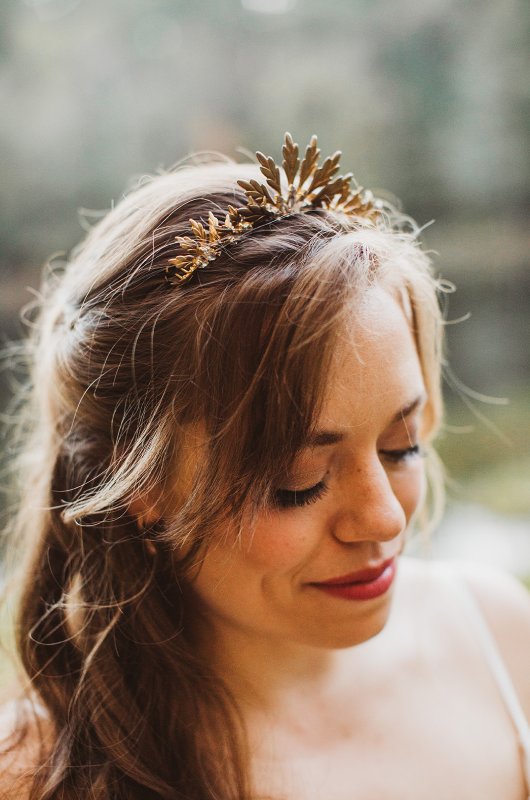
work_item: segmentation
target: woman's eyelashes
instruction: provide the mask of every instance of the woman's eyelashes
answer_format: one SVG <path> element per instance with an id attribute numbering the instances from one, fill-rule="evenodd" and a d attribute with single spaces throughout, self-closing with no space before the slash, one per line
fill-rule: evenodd
<path id="1" fill-rule="evenodd" d="M 423 454 L 420 447 L 421 446 L 417 443 L 402 449 L 382 449 L 378 452 L 386 459 L 394 463 L 399 463 Z"/>
<path id="2" fill-rule="evenodd" d="M 274 492 L 273 499 L 273 503 L 275 507 L 282 509 L 301 507 L 308 505 L 320 499 L 328 490 L 328 486 L 324 478 L 313 486 L 305 489 L 295 490 L 279 489 Z"/>

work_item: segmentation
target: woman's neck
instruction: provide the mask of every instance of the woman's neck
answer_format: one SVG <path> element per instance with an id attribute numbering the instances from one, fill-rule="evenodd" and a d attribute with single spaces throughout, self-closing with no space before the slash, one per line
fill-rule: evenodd
<path id="1" fill-rule="evenodd" d="M 284 707 L 290 698 L 295 702 L 305 697 L 344 697 L 380 682 L 387 682 L 389 672 L 412 645 L 410 638 L 412 634 L 408 612 L 403 613 L 403 608 L 410 605 L 410 599 L 399 580 L 390 617 L 383 631 L 369 640 L 348 648 L 338 649 L 319 648 L 295 641 L 288 637 L 265 635 L 260 631 L 233 625 L 222 618 L 209 618 L 199 629 L 199 647 L 208 663 L 212 663 L 241 707 L 266 710 Z"/>
<path id="2" fill-rule="evenodd" d="M 386 630 L 371 640 L 347 649 L 328 649 L 313 647 L 277 637 L 269 637 L 220 623 L 210 630 L 204 652 L 206 657 L 215 667 L 241 708 L 256 711 L 273 712 L 280 707 L 285 711 L 286 704 L 306 702 L 316 697 L 341 700 L 345 693 L 350 694 L 356 677 L 371 671 L 374 663 L 381 663 L 381 654 L 387 647 Z"/>

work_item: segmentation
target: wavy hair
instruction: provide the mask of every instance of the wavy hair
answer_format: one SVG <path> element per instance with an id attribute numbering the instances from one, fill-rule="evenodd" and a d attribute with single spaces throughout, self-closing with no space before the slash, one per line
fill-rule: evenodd
<path id="1" fill-rule="evenodd" d="M 54 732 L 31 779 L 30 800 L 147 800 L 251 800 L 244 726 L 229 691 L 195 646 L 192 591 L 187 576 L 213 537 L 230 522 L 245 534 L 244 513 L 261 508 L 316 422 L 337 335 L 346 316 L 370 286 L 381 285 L 400 296 L 413 329 L 429 398 L 422 439 L 428 446 L 440 422 L 440 317 L 436 280 L 410 220 L 388 209 L 382 227 L 322 211 L 291 215 L 244 235 L 184 285 L 170 288 L 164 278 L 168 259 L 175 255 L 175 236 L 186 234 L 189 217 L 204 219 L 244 200 L 235 180 L 255 176 L 255 168 L 225 162 L 185 167 L 143 182 L 96 224 L 62 270 L 47 277 L 27 347 L 31 365 L 29 390 L 23 410 L 26 431 L 20 469 L 22 492 L 14 539 L 23 558 L 17 621 L 17 647 L 28 682 L 28 693 L 41 704 Z M 165 513 L 144 528 L 133 510 L 137 498 L 148 498 Z M 200 448 L 189 435 L 199 425 L 206 435 Z M 190 457 L 195 467 L 192 481 L 183 478 Z"/>

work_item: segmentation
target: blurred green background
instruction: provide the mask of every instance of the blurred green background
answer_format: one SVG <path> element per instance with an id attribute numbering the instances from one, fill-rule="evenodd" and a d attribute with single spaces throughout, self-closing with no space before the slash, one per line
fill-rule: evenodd
<path id="1" fill-rule="evenodd" d="M 529 94 L 527 60 L 530 21 L 528 3 L 503 0 L 230 0 L 4 0 L 0 6 L 1 186 L 2 195 L 0 324 L 6 339 L 20 335 L 19 308 L 31 298 L 27 287 L 37 287 L 42 263 L 53 253 L 68 251 L 83 235 L 79 217 L 110 207 L 134 177 L 169 166 L 193 150 L 216 149 L 235 156 L 237 146 L 278 156 L 284 131 L 288 129 L 303 146 L 314 131 L 324 152 L 342 149 L 344 169 L 352 169 L 361 185 L 390 189 L 421 225 L 436 221 L 423 232 L 424 244 L 435 252 L 436 269 L 459 287 L 446 306 L 449 357 L 454 373 L 470 389 L 508 402 L 483 403 L 446 384 L 448 417 L 439 445 L 449 472 L 449 510 L 439 539 L 441 551 L 500 561 L 519 575 L 530 575 L 530 507 L 529 342 L 530 276 L 527 245 Z M 10 391 L 3 383 L 4 403 Z"/>

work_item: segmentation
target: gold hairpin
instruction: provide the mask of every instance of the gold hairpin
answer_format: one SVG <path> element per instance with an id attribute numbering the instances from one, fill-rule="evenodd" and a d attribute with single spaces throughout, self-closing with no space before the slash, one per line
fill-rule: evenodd
<path id="1" fill-rule="evenodd" d="M 207 227 L 197 220 L 189 219 L 191 236 L 177 236 L 176 241 L 183 253 L 171 259 L 166 269 L 166 278 L 170 284 L 186 282 L 198 268 L 202 268 L 215 259 L 225 246 L 236 241 L 249 230 L 273 220 L 297 213 L 304 213 L 321 208 L 355 217 L 363 217 L 373 221 L 381 214 L 382 204 L 371 193 L 356 186 L 352 189 L 350 185 L 353 175 L 337 176 L 341 152 L 337 151 L 319 166 L 320 151 L 317 145 L 317 136 L 312 137 L 301 162 L 299 156 L 299 147 L 286 132 L 282 151 L 283 157 L 282 166 L 287 184 L 287 192 L 283 190 L 280 168 L 271 158 L 258 151 L 256 157 L 266 182 L 238 180 L 238 185 L 245 191 L 246 205 L 239 208 L 229 205 L 224 220 L 220 221 L 213 213 L 209 213 Z"/>

